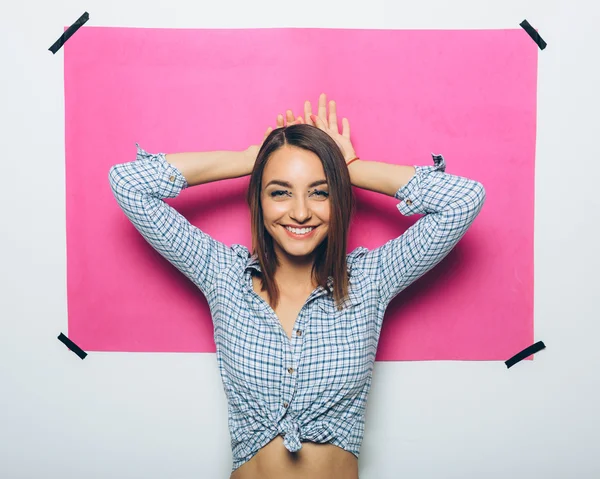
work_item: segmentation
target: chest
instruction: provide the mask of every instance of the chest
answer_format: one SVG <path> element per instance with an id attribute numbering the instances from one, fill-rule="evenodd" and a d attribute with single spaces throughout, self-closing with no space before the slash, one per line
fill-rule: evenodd
<path id="1" fill-rule="evenodd" d="M 211 308 L 215 325 L 215 341 L 220 370 L 231 401 L 240 408 L 240 417 L 251 413 L 246 401 L 249 397 L 253 403 L 266 405 L 273 410 L 279 410 L 282 401 L 289 401 L 295 395 L 300 404 L 330 404 L 362 391 L 369 379 L 376 352 L 376 330 L 368 325 L 377 323 L 369 304 L 376 305 L 368 290 L 349 306 L 338 312 L 326 295 L 317 295 L 313 301 L 306 302 L 315 290 L 296 296 L 282 293 L 277 309 L 271 307 L 266 292 L 261 290 L 260 276 L 250 275 L 245 286 L 238 289 L 230 288 L 236 277 L 228 277 L 219 287 L 228 293 L 217 297 Z"/>
<path id="2" fill-rule="evenodd" d="M 280 291 L 280 299 L 278 304 L 274 311 L 282 327 L 289 338 L 291 339 L 293 329 L 297 318 L 301 310 L 312 291 L 292 294 L 287 293 Z M 267 292 L 261 290 L 261 283 L 260 278 L 253 276 L 252 279 L 254 291 L 268 304 L 270 304 Z"/>

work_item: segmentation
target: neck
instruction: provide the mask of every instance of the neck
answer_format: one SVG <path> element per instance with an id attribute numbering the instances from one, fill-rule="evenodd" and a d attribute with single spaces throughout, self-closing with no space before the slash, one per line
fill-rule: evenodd
<path id="1" fill-rule="evenodd" d="M 275 281 L 282 290 L 292 292 L 299 292 L 312 291 L 317 287 L 312 277 L 312 270 L 316 255 L 316 251 L 304 257 L 291 257 L 280 251 L 278 257 L 280 265 L 277 268 L 274 277 Z"/>
<path id="2" fill-rule="evenodd" d="M 315 290 L 316 286 L 309 273 L 305 273 L 301 274 L 299 272 L 286 274 L 278 273 L 275 276 L 275 280 L 280 290 L 286 292 L 302 292 Z"/>

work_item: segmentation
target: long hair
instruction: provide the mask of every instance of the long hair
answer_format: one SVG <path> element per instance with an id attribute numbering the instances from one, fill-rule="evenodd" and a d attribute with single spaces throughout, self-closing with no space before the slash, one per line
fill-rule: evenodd
<path id="1" fill-rule="evenodd" d="M 321 160 L 329 188 L 330 218 L 327 238 L 317 247 L 314 261 L 311 272 L 312 279 L 334 297 L 338 310 L 342 310 L 342 304 L 348 297 L 349 280 L 346 262 L 347 234 L 356 205 L 349 173 L 344 157 L 338 145 L 328 134 L 316 127 L 304 123 L 285 127 L 274 129 L 265 140 L 257 156 L 251 175 L 247 195 L 251 216 L 252 253 L 256 254 L 262 271 L 262 290 L 266 290 L 273 310 L 278 306 L 280 297 L 279 289 L 274 279 L 274 275 L 279 263 L 275 254 L 272 236 L 265 230 L 261 201 L 261 189 L 263 173 L 270 156 L 276 151 L 287 145 L 313 152 Z M 333 291 L 328 285 L 329 276 L 333 279 Z"/>

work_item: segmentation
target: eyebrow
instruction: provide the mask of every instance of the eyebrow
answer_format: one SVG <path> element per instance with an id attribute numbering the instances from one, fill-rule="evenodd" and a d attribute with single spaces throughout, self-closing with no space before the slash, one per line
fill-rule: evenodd
<path id="1" fill-rule="evenodd" d="M 292 188 L 292 184 L 286 181 L 276 179 L 269 182 L 265 187 L 265 188 L 273 184 L 274 184 L 289 188 Z M 313 182 L 307 186 L 310 187 L 314 187 L 322 184 L 326 184 L 328 180 L 324 179 L 323 179 Z"/>

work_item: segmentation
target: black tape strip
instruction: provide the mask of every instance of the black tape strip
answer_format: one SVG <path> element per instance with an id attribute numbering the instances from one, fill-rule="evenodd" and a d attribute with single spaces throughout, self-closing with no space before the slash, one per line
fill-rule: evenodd
<path id="1" fill-rule="evenodd" d="M 88 12 L 83 12 L 85 13 L 62 34 L 59 38 L 49 49 L 54 55 L 74 33 L 89 20 L 89 16 Z"/>
<path id="2" fill-rule="evenodd" d="M 58 339 L 62 342 L 72 351 L 76 354 L 82 359 L 86 359 L 87 353 L 77 346 L 77 345 L 61 332 L 59 336 L 58 335 Z"/>
<path id="3" fill-rule="evenodd" d="M 545 348 L 545 344 L 541 341 L 539 341 L 513 356 L 513 357 L 506 361 L 505 362 L 508 369 L 515 364 L 535 353 Z"/>
<path id="4" fill-rule="evenodd" d="M 545 49 L 547 45 L 545 41 L 541 37 L 537 31 L 531 26 L 527 20 L 523 20 L 519 25 L 528 33 L 530 37 L 534 40 L 541 50 Z"/>

